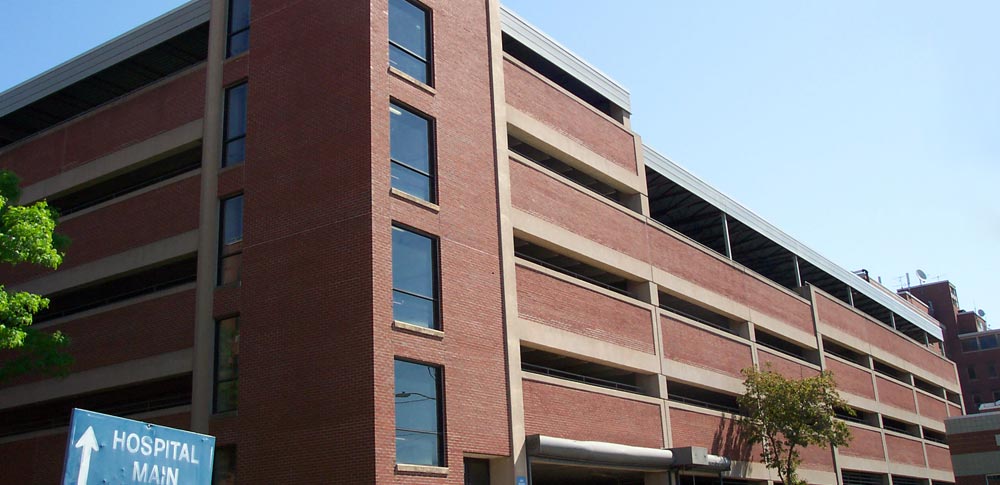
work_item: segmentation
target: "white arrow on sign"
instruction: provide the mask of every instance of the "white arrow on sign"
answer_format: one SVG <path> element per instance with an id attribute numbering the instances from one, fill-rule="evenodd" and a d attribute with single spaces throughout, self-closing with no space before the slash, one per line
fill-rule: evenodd
<path id="1" fill-rule="evenodd" d="M 75 445 L 76 448 L 83 448 L 79 471 L 77 481 L 77 485 L 86 485 L 89 472 L 91 453 L 99 450 L 97 440 L 92 426 L 90 425 Z"/>

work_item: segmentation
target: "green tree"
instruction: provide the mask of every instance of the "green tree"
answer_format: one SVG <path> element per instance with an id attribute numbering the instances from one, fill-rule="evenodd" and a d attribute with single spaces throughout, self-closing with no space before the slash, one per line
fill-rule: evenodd
<path id="1" fill-rule="evenodd" d="M 72 359 L 64 352 L 69 340 L 59 332 L 47 333 L 30 328 L 35 314 L 48 306 L 49 300 L 40 295 L 24 292 L 9 292 L 0 284 L 0 349 L 17 351 L 13 357 L 0 365 L 0 381 L 31 371 L 42 371 L 55 374 L 65 373 Z M 61 264 L 63 256 L 62 249 L 68 241 L 54 233 L 57 217 L 56 212 L 43 201 L 23 206 L 17 204 L 20 194 L 18 177 L 10 171 L 0 170 L 0 261 L 14 265 L 28 263 L 54 269 Z"/>
<path id="2" fill-rule="evenodd" d="M 743 438 L 752 444 L 762 444 L 762 459 L 767 466 L 776 470 L 784 485 L 805 485 L 804 481 L 797 477 L 796 471 L 801 462 L 799 450 L 812 445 L 823 447 L 847 445 L 852 438 L 847 424 L 835 418 L 835 409 L 842 409 L 853 415 L 853 411 L 838 394 L 832 372 L 823 372 L 817 376 L 796 380 L 787 378 L 771 369 L 769 364 L 763 371 L 752 367 L 741 370 L 745 380 L 746 393 L 738 398 L 743 415 L 739 422 Z"/>

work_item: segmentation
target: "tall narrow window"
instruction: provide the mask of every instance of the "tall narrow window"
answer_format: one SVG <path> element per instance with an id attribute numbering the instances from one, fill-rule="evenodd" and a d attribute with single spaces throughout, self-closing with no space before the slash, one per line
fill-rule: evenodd
<path id="1" fill-rule="evenodd" d="M 243 230 L 243 195 L 221 200 L 220 215 L 220 242 L 217 284 L 222 285 L 240 282 Z"/>
<path id="2" fill-rule="evenodd" d="M 392 187 L 433 203 L 434 185 L 432 154 L 431 122 L 432 121 L 392 102 L 390 106 L 390 147 Z"/>
<path id="3" fill-rule="evenodd" d="M 237 410 L 238 393 L 239 321 L 237 317 L 216 321 L 215 383 L 213 410 L 218 413 Z"/>
<path id="4" fill-rule="evenodd" d="M 250 0 L 230 0 L 228 12 L 227 31 L 228 36 L 227 41 L 227 58 L 237 55 L 248 50 L 249 46 L 250 12 Z"/>
<path id="5" fill-rule="evenodd" d="M 229 445 L 227 446 L 221 446 L 216 448 L 213 464 L 213 472 L 212 485 L 236 485 L 236 449 L 235 445 Z"/>
<path id="6" fill-rule="evenodd" d="M 443 439 L 440 370 L 435 367 L 395 359 L 396 463 L 435 466 L 444 466 L 444 443 Z"/>
<path id="7" fill-rule="evenodd" d="M 977 375 L 975 367 L 975 365 L 968 365 L 967 369 L 968 379 L 973 380 L 977 379 Z"/>
<path id="8" fill-rule="evenodd" d="M 437 309 L 437 254 L 436 241 L 429 237 L 397 227 L 393 227 L 392 248 L 393 292 L 393 318 L 399 321 L 427 328 L 438 329 Z"/>
<path id="9" fill-rule="evenodd" d="M 243 162 L 245 158 L 245 144 L 247 121 L 247 84 L 243 83 L 227 89 L 225 99 L 224 141 L 222 163 L 222 167 L 232 166 Z"/>
<path id="10" fill-rule="evenodd" d="M 424 83 L 429 85 L 430 71 L 430 49 L 429 14 L 427 10 L 406 0 L 389 0 L 389 57 L 391 66 Z"/>
<path id="11" fill-rule="evenodd" d="M 490 461 L 486 459 L 481 459 L 466 457 L 463 459 L 464 469 L 464 485 L 490 485 Z"/>

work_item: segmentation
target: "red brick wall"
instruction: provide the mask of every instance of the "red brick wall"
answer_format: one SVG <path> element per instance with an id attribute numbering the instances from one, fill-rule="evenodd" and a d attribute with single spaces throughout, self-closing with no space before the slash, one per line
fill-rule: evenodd
<path id="1" fill-rule="evenodd" d="M 802 464 L 804 468 L 822 471 L 833 472 L 834 470 L 832 450 L 828 447 L 822 447 L 814 445 L 805 447 L 800 450 L 800 455 L 802 459 Z"/>
<path id="2" fill-rule="evenodd" d="M 661 315 L 661 326 L 663 334 L 664 354 L 666 358 L 705 368 L 712 369 L 731 376 L 742 379 L 740 370 L 752 365 L 752 356 L 749 344 L 742 344 L 733 340 L 725 338 L 704 329 Z M 711 348 L 711 353 L 705 350 Z"/>
<path id="3" fill-rule="evenodd" d="M 569 439 L 601 441 L 654 448 L 663 448 L 663 440 L 659 406 L 598 393 L 567 388 L 546 383 L 524 380 L 523 387 L 526 435 L 539 434 Z"/>
<path id="4" fill-rule="evenodd" d="M 905 438 L 887 434 L 885 437 L 889 460 L 896 463 L 902 463 L 921 466 L 925 465 L 923 449 L 920 441 L 913 439 Z"/>
<path id="5" fill-rule="evenodd" d="M 701 413 L 672 407 L 669 411 L 670 417 L 670 430 L 673 447 L 698 446 L 707 448 L 709 453 L 728 457 L 735 460 L 746 461 L 751 459 L 760 460 L 760 449 L 759 444 L 751 447 L 740 437 L 738 427 L 733 420 L 715 415 Z"/>
<path id="6" fill-rule="evenodd" d="M 505 340 L 503 320 L 497 201 L 496 166 L 485 2 L 458 2 L 431 0 L 422 3 L 433 10 L 434 62 L 434 95 L 388 73 L 387 1 L 372 2 L 374 24 L 370 43 L 372 55 L 372 101 L 371 198 L 373 207 L 374 313 L 375 353 L 376 476 L 378 482 L 405 484 L 440 483 L 463 484 L 462 457 L 465 452 L 508 456 L 510 448 Z M 440 365 L 444 368 L 448 478 L 443 479 L 394 474 L 395 450 L 392 368 L 394 355 Z M 444 339 L 433 339 L 391 329 L 391 221 L 402 223 L 440 237 L 441 305 Z M 379 94 L 387 91 L 389 96 L 435 118 L 439 212 L 390 196 L 388 96 Z"/>
<path id="7" fill-rule="evenodd" d="M 948 448 L 944 446 L 937 446 L 928 442 L 925 447 L 927 456 L 928 466 L 930 468 L 940 470 L 952 471 L 952 467 L 951 456 Z"/>
<path id="8" fill-rule="evenodd" d="M 589 106 L 574 97 L 569 96 L 545 82 L 535 73 L 509 61 L 504 61 L 504 77 L 507 103 L 537 120 L 575 140 L 595 152 L 632 173 L 636 173 L 636 156 L 633 136 L 620 125 L 592 111 Z"/>
<path id="9" fill-rule="evenodd" d="M 0 454 L 3 465 L 3 481 L 7 483 L 29 485 L 50 485 L 62 482 L 63 463 L 67 444 L 67 432 L 60 433 L 0 444 Z"/>
<path id="10" fill-rule="evenodd" d="M 517 267 L 518 310 L 522 318 L 578 334 L 652 354 L 654 350 L 653 328 L 649 310 L 625 302 L 561 280 L 522 266 Z"/>
<path id="11" fill-rule="evenodd" d="M 1000 429 L 992 429 L 990 430 L 966 433 L 950 434 L 947 439 L 952 454 L 961 454 L 976 453 L 990 451 L 997 451 L 999 448 L 996 443 L 995 435 L 1000 434 Z"/>
<path id="12" fill-rule="evenodd" d="M 761 368 L 770 363 L 773 370 L 789 378 L 798 379 L 819 375 L 819 371 L 811 367 L 802 364 L 792 359 L 784 357 L 768 349 L 758 346 L 758 358 Z"/>
<path id="13" fill-rule="evenodd" d="M 917 368 L 922 369 L 941 379 L 942 382 L 957 383 L 954 363 L 929 350 L 922 345 L 900 335 L 881 325 L 873 325 L 869 334 L 869 341 L 882 350 L 900 357 Z"/>
<path id="14" fill-rule="evenodd" d="M 811 307 L 807 302 L 794 297 L 755 277 L 743 277 L 746 283 L 745 292 L 741 301 L 753 309 L 778 319 L 798 329 L 811 334 L 815 333 Z"/>
<path id="15" fill-rule="evenodd" d="M 193 344 L 194 289 L 166 296 L 81 318 L 45 328 L 46 332 L 58 330 L 70 338 L 70 345 L 66 351 L 75 359 L 71 371 L 77 372 L 137 359 L 190 348 Z M 50 376 L 42 374 L 29 374 L 4 383 L 5 387 L 43 380 Z"/>
<path id="16" fill-rule="evenodd" d="M 203 67 L 196 67 L 175 77 L 111 103 L 71 121 L 57 126 L 21 143 L 0 151 L 0 165 L 17 173 L 25 186 L 40 181 L 77 166 L 202 117 L 205 92 Z"/>
<path id="17" fill-rule="evenodd" d="M 248 123 L 244 177 L 244 227 L 240 333 L 240 394 L 237 472 L 241 483 L 375 483 L 375 395 L 372 289 L 371 110 L 375 91 L 371 86 L 370 41 L 373 9 L 366 3 L 354 2 L 333 7 L 326 1 L 253 0 L 250 48 L 248 55 Z M 387 399 L 392 399 L 392 375 L 380 382 Z M 281 450 L 281 460 L 274 459 L 275 450 Z M 377 103 L 386 110 L 387 98 Z"/>
<path id="18" fill-rule="evenodd" d="M 748 275 L 743 271 L 693 247 L 679 238 L 654 225 L 650 224 L 647 230 L 652 263 L 665 271 L 769 315 L 810 333 L 813 332 L 811 309 L 808 304 Z"/>
<path id="19" fill-rule="evenodd" d="M 953 356 L 956 361 L 961 383 L 962 392 L 968 415 L 978 413 L 978 407 L 973 396 L 978 395 L 982 403 L 993 402 L 993 392 L 1000 389 L 1000 378 L 990 376 L 988 368 L 991 364 L 1000 372 L 1000 348 L 970 352 L 963 352 Z M 976 371 L 977 379 L 968 379 L 968 366 L 974 366 Z M 961 347 L 957 343 L 955 347 Z"/>
<path id="20" fill-rule="evenodd" d="M 963 414 L 961 407 L 957 405 L 953 404 L 949 402 L 947 405 L 948 413 L 949 417 L 959 416 Z"/>
<path id="21" fill-rule="evenodd" d="M 955 485 L 984 485 L 986 482 L 985 475 L 971 475 L 967 476 L 955 476 Z"/>
<path id="22" fill-rule="evenodd" d="M 912 412 L 916 412 L 912 390 L 896 382 L 877 375 L 876 380 L 879 398 L 879 401 Z"/>
<path id="23" fill-rule="evenodd" d="M 839 447 L 839 453 L 844 455 L 870 459 L 880 461 L 884 460 L 884 453 L 881 436 L 880 432 L 856 426 L 849 426 L 853 437 L 848 446 Z"/>
<path id="24" fill-rule="evenodd" d="M 828 356 L 826 359 L 826 368 L 833 373 L 837 384 L 837 389 L 871 399 L 875 399 L 874 390 L 870 373 L 852 366 L 848 365 Z"/>
<path id="25" fill-rule="evenodd" d="M 946 405 L 942 400 L 923 394 L 920 391 L 916 392 L 919 409 L 920 414 L 942 422 L 948 417 L 947 412 Z"/>
<path id="26" fill-rule="evenodd" d="M 198 228 L 199 177 L 194 176 L 111 205 L 73 217 L 58 224 L 57 232 L 68 236 L 71 241 L 60 269 L 67 269 L 148 244 Z M 26 281 L 52 271 L 32 265 L 19 265 L 15 267 L 0 268 L 4 283 L 10 284 Z"/>
<path id="27" fill-rule="evenodd" d="M 916 368 L 926 370 L 917 374 L 929 373 L 946 382 L 955 383 L 956 379 L 952 362 L 887 328 L 880 323 L 868 319 L 835 302 L 825 295 L 817 294 L 816 301 L 817 311 L 820 321 L 872 344 L 888 354 L 895 355 L 905 360 Z"/>
<path id="28" fill-rule="evenodd" d="M 644 223 L 567 185 L 574 182 L 565 182 L 511 159 L 511 188 L 512 206 L 594 241 L 643 261 L 648 261 L 648 245 L 645 238 Z"/>

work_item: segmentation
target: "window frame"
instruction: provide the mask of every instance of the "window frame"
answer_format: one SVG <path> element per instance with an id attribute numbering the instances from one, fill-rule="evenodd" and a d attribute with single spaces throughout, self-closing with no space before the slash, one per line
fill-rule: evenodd
<path id="1" fill-rule="evenodd" d="M 226 53 L 225 58 L 228 59 L 249 51 L 249 38 L 250 22 L 249 17 L 251 6 L 251 0 L 228 0 L 227 11 L 226 30 L 227 34 L 226 47 Z M 247 6 L 248 18 L 247 25 L 237 30 L 233 31 L 233 14 L 234 4 L 239 1 L 245 1 Z M 236 52 L 232 52 L 232 41 L 234 37 L 245 32 L 247 33 L 246 49 Z"/>
<path id="2" fill-rule="evenodd" d="M 237 286 L 241 284 L 242 262 L 242 250 L 244 234 L 244 205 L 245 201 L 243 192 L 219 199 L 219 205 L 218 240 L 216 282 L 216 287 L 231 286 Z M 229 243 L 226 242 L 226 203 L 240 198 L 240 234 L 239 239 Z M 225 272 L 223 268 L 227 259 L 238 259 L 235 279 L 231 281 L 224 281 Z"/>
<path id="3" fill-rule="evenodd" d="M 248 108 L 249 100 L 248 82 L 244 79 L 226 87 L 223 94 L 223 108 L 222 143 L 220 167 L 224 169 L 230 167 L 242 165 L 246 159 L 246 148 Z M 234 135 L 229 133 L 229 124 L 231 116 L 230 108 L 231 104 L 230 93 L 239 88 L 244 88 L 243 103 L 244 124 L 242 133 Z M 243 157 L 238 161 L 228 162 L 229 148 L 230 144 L 238 141 L 242 141 L 243 151 Z"/>
<path id="4" fill-rule="evenodd" d="M 213 373 L 213 391 L 212 410 L 213 414 L 219 414 L 233 412 L 238 410 L 238 386 L 235 401 L 233 408 L 225 409 L 219 409 L 219 392 L 221 384 L 234 383 L 238 383 L 239 379 L 239 366 L 238 362 L 239 348 L 239 336 L 240 320 L 239 315 L 234 315 L 224 318 L 216 319 L 215 324 L 215 339 Z M 234 357 L 232 368 L 233 377 L 226 379 L 219 378 L 220 370 L 220 363 L 221 347 L 223 342 L 220 338 L 223 323 L 233 319 L 235 335 L 232 345 L 236 350 L 234 353 L 230 348 L 230 352 Z"/>
<path id="5" fill-rule="evenodd" d="M 395 295 L 397 291 L 409 296 L 431 301 L 433 310 L 432 315 L 432 325 L 428 329 L 439 331 L 443 331 L 441 304 L 442 296 L 440 271 L 441 273 L 440 241 L 437 236 L 404 224 L 394 221 L 391 226 L 391 230 L 399 230 L 429 239 L 431 243 L 431 270 L 433 298 L 429 299 L 423 295 L 419 295 L 409 291 L 396 288 L 394 282 L 392 287 L 393 297 L 393 320 L 410 325 L 421 326 L 421 325 L 396 318 L 395 305 Z M 391 267 L 394 274 L 396 261 L 392 256 Z M 392 246 L 389 251 L 395 252 Z"/>
<path id="6" fill-rule="evenodd" d="M 406 103 L 394 98 L 390 98 L 389 115 L 389 133 L 390 187 L 417 198 L 434 204 L 438 203 L 438 190 L 437 175 L 438 171 L 437 160 L 437 154 L 436 119 Z M 402 161 L 394 159 L 392 155 L 393 139 L 391 135 L 392 131 L 393 116 L 392 109 L 398 109 L 424 120 L 427 124 L 427 131 L 426 135 L 428 167 L 427 173 Z M 428 182 L 428 200 L 416 195 L 394 185 L 392 177 L 392 165 L 397 165 L 403 169 L 427 178 Z"/>
<path id="7" fill-rule="evenodd" d="M 431 432 L 420 430 L 403 429 L 403 431 L 414 432 L 424 434 L 433 434 L 437 436 L 436 464 L 426 465 L 415 463 L 408 463 L 399 461 L 397 448 L 394 460 L 397 465 L 413 465 L 424 466 L 447 467 L 447 440 L 445 412 L 445 382 L 445 372 L 444 366 L 399 356 L 394 356 L 394 433 L 399 432 L 398 421 L 399 414 L 395 400 L 400 393 L 397 389 L 397 377 L 395 371 L 397 362 L 429 368 L 436 370 L 436 394 L 434 399 L 436 403 L 436 410 L 437 432 Z"/>
<path id="8" fill-rule="evenodd" d="M 405 2 L 422 11 L 424 15 L 424 29 L 425 41 L 427 53 L 426 58 L 420 56 L 407 47 L 392 39 L 391 34 L 391 28 L 388 28 L 392 21 L 392 11 L 391 4 L 394 0 L 389 0 L 387 7 L 387 32 L 389 63 L 390 67 L 404 74 L 408 77 L 419 83 L 432 87 L 434 86 L 434 75 L 433 10 L 426 5 L 420 2 L 409 0 L 395 0 L 396 1 Z M 392 65 L 392 48 L 395 47 L 408 56 L 423 63 L 425 70 L 424 75 L 426 79 L 422 80 L 408 72 Z"/>
<path id="9" fill-rule="evenodd" d="M 960 339 L 960 346 L 963 353 L 975 352 L 980 350 L 979 346 L 979 342 L 976 337 L 970 338 Z"/>

